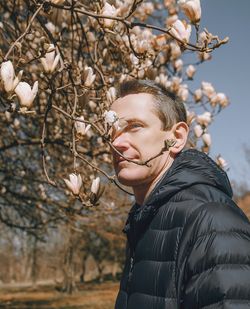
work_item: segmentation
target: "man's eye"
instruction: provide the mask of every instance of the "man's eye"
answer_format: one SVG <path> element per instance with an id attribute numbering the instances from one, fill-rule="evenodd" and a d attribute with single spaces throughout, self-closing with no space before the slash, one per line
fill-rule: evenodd
<path id="1" fill-rule="evenodd" d="M 142 127 L 142 124 L 140 123 L 132 123 L 128 126 L 130 130 L 131 129 L 134 129 Z"/>

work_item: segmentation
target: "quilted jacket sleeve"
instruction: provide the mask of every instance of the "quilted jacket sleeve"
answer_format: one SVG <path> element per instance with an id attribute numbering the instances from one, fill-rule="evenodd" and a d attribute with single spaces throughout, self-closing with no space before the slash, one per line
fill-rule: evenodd
<path id="1" fill-rule="evenodd" d="M 185 258 L 183 270 L 182 284 L 182 304 L 180 307 L 186 309 L 194 309 L 198 308 L 209 309 L 250 309 L 250 225 L 248 220 L 234 204 L 228 205 L 217 203 L 210 203 L 202 206 L 196 214 L 194 213 L 191 220 L 186 234 L 189 239 L 186 239 L 188 244 L 185 250 Z"/>

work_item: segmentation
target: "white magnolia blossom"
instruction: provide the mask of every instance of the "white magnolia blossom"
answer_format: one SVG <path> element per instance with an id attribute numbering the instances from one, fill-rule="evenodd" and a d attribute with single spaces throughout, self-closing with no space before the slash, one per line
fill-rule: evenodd
<path id="1" fill-rule="evenodd" d="M 182 101 L 185 101 L 183 102 L 187 101 L 189 94 L 188 85 L 186 84 L 181 84 L 177 94 L 178 94 L 178 95 Z"/>
<path id="2" fill-rule="evenodd" d="M 106 2 L 103 7 L 100 14 L 109 16 L 114 17 L 117 15 L 117 9 L 112 5 L 111 5 L 107 2 Z M 106 17 L 103 21 L 104 26 L 108 28 L 112 28 L 115 22 L 115 20 L 110 19 L 106 19 Z"/>
<path id="3" fill-rule="evenodd" d="M 56 31 L 56 27 L 53 23 L 49 21 L 49 22 L 45 24 L 45 26 L 53 35 Z"/>
<path id="4" fill-rule="evenodd" d="M 92 85 L 95 80 L 96 76 L 93 72 L 93 69 L 91 67 L 85 66 L 84 71 L 84 86 L 89 87 Z"/>
<path id="5" fill-rule="evenodd" d="M 170 43 L 171 53 L 171 59 L 174 60 L 180 57 L 182 52 L 181 51 L 180 47 L 176 42 L 172 42 Z"/>
<path id="6" fill-rule="evenodd" d="M 203 92 L 208 98 L 212 98 L 215 94 L 215 90 L 211 83 L 203 81 L 201 84 L 201 87 Z"/>
<path id="7" fill-rule="evenodd" d="M 202 90 L 200 89 L 198 89 L 194 91 L 194 98 L 195 102 L 197 102 L 201 101 L 203 94 Z"/>
<path id="8" fill-rule="evenodd" d="M 177 72 L 181 71 L 183 67 L 183 63 L 182 59 L 179 59 L 175 61 L 173 67 L 174 65 L 174 67 Z"/>
<path id="9" fill-rule="evenodd" d="M 191 33 L 191 25 L 190 25 L 186 23 L 185 22 L 178 19 L 172 25 L 172 27 L 170 31 L 172 35 L 173 35 L 178 39 L 188 44 Z"/>
<path id="10" fill-rule="evenodd" d="M 214 106 L 217 104 L 218 104 L 222 107 L 226 107 L 228 105 L 229 101 L 225 94 L 223 93 L 218 93 L 212 97 L 210 101 L 211 105 Z"/>
<path id="11" fill-rule="evenodd" d="M 194 126 L 194 131 L 195 135 L 197 138 L 201 137 L 203 133 L 203 129 L 202 129 L 201 125 L 198 124 Z"/>
<path id="12" fill-rule="evenodd" d="M 65 182 L 67 186 L 72 192 L 74 195 L 78 195 L 80 191 L 80 189 L 82 185 L 82 179 L 80 174 L 76 175 L 77 174 L 73 173 L 69 175 L 69 181 L 68 179 L 64 179 Z"/>
<path id="13" fill-rule="evenodd" d="M 97 178 L 93 179 L 91 186 L 91 191 L 92 193 L 97 195 L 100 187 L 100 177 L 95 177 Z"/>
<path id="14" fill-rule="evenodd" d="M 115 87 L 110 87 L 106 94 L 107 98 L 110 103 L 113 103 L 115 101 L 116 97 L 116 91 Z"/>
<path id="15" fill-rule="evenodd" d="M 166 22 L 165 22 L 167 27 L 169 27 L 178 19 L 178 15 L 176 14 L 172 14 L 174 15 L 171 15 L 166 18 Z"/>
<path id="16" fill-rule="evenodd" d="M 22 107 L 26 107 L 29 108 L 32 104 L 37 94 L 38 90 L 38 82 L 37 80 L 34 84 L 32 90 L 31 87 L 28 83 L 24 82 L 20 82 L 15 89 L 15 92 L 18 98 L 19 98 L 20 104 Z"/>
<path id="17" fill-rule="evenodd" d="M 111 111 L 105 111 L 104 116 L 105 123 L 109 125 L 110 126 L 112 126 L 116 121 L 117 123 L 118 118 L 117 114 L 115 113 L 117 112 Z"/>
<path id="18" fill-rule="evenodd" d="M 211 135 L 209 133 L 205 133 L 202 135 L 202 139 L 205 145 L 209 147 L 211 146 L 212 140 L 211 139 Z"/>
<path id="19" fill-rule="evenodd" d="M 186 70 L 186 74 L 190 79 L 193 78 L 194 75 L 196 71 L 195 67 L 193 65 L 189 65 Z"/>
<path id="20" fill-rule="evenodd" d="M 59 53 L 56 55 L 55 47 L 54 44 L 50 44 L 47 52 L 45 55 L 45 57 L 41 58 L 41 62 L 45 71 L 45 72 L 49 73 L 53 73 L 60 59 L 60 55 Z"/>
<path id="21" fill-rule="evenodd" d="M 209 112 L 204 112 L 203 114 L 199 115 L 197 115 L 196 120 L 199 124 L 205 126 L 205 127 L 209 125 L 211 123 L 212 119 L 211 113 Z"/>
<path id="22" fill-rule="evenodd" d="M 168 76 L 162 73 L 160 73 L 159 76 L 156 76 L 155 81 L 156 83 L 161 84 L 161 85 L 166 87 L 168 80 Z"/>
<path id="23" fill-rule="evenodd" d="M 216 163 L 222 168 L 224 169 L 228 164 L 223 157 L 222 158 L 220 154 L 216 159 Z"/>
<path id="24" fill-rule="evenodd" d="M 187 16 L 192 23 L 197 23 L 200 21 L 201 15 L 201 7 L 200 0 L 179 0 L 178 3 L 186 16 Z"/>
<path id="25" fill-rule="evenodd" d="M 10 61 L 6 61 L 1 64 L 0 72 L 1 80 L 3 84 L 4 88 L 6 92 L 12 92 L 16 87 L 20 81 L 22 76 L 23 71 L 21 71 L 19 72 L 17 77 L 16 78 L 15 73 L 13 65 L 11 61 L 9 60 Z"/>
<path id="26" fill-rule="evenodd" d="M 76 118 L 82 121 L 75 121 L 75 124 L 74 124 L 77 134 L 84 136 L 87 133 L 91 126 L 90 124 L 86 125 L 83 121 L 84 121 L 84 116 L 80 116 L 82 117 Z"/>

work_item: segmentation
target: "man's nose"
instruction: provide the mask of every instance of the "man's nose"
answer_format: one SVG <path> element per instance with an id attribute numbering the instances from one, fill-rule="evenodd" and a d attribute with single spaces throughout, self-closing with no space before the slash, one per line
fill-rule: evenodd
<path id="1" fill-rule="evenodd" d="M 129 145 L 128 146 L 128 141 L 126 137 L 126 133 L 122 133 L 118 135 L 113 139 L 112 143 L 115 148 L 119 151 L 120 151 L 120 152 L 125 150 L 128 149 Z"/>

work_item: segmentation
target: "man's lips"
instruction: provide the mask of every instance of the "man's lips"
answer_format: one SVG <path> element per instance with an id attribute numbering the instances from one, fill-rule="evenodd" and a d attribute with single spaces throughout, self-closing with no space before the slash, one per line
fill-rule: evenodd
<path id="1" fill-rule="evenodd" d="M 137 160 L 134 158 L 126 157 L 126 159 L 122 157 L 121 156 L 116 159 L 115 160 L 116 165 L 117 164 L 123 162 L 130 162 L 125 159 L 131 160 L 133 161 Z"/>

